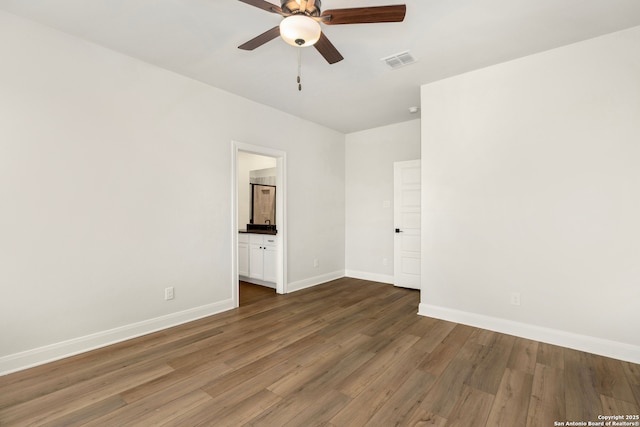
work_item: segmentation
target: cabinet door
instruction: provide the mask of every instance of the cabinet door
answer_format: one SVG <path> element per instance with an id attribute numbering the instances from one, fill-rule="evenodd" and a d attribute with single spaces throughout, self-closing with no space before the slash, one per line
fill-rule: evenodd
<path id="1" fill-rule="evenodd" d="M 276 266 L 277 264 L 276 260 L 277 256 L 276 246 L 264 246 L 265 249 L 263 250 L 264 254 L 263 262 L 264 262 L 263 268 L 264 268 L 264 280 L 270 282 L 276 282 L 277 280 Z"/>
<path id="2" fill-rule="evenodd" d="M 238 243 L 238 274 L 247 277 L 249 276 L 249 245 L 246 243 Z"/>
<path id="3" fill-rule="evenodd" d="M 256 244 L 249 244 L 249 277 L 264 280 L 264 262 L 263 258 L 264 246 Z"/>

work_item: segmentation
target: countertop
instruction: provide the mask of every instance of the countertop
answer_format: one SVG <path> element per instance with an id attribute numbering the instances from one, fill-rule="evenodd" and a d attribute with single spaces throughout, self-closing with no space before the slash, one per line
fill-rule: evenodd
<path id="1" fill-rule="evenodd" d="M 277 231 L 267 230 L 256 230 L 248 231 L 245 229 L 239 229 L 238 232 L 244 234 L 257 234 L 276 235 L 277 233 Z"/>

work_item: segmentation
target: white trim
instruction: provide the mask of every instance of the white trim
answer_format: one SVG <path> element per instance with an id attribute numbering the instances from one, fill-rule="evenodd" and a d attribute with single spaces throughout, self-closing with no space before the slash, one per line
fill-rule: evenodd
<path id="1" fill-rule="evenodd" d="M 346 270 L 345 275 L 347 277 L 355 278 L 365 280 L 378 282 L 390 284 L 394 284 L 394 276 L 390 275 L 375 273 L 351 270 Z"/>
<path id="2" fill-rule="evenodd" d="M 640 347 L 625 343 L 548 328 L 489 316 L 421 303 L 417 314 L 424 316 L 450 321 L 538 341 L 570 348 L 634 363 L 640 363 Z"/>
<path id="3" fill-rule="evenodd" d="M 344 270 L 339 271 L 331 272 L 294 282 L 288 284 L 288 291 L 293 292 L 300 290 L 311 287 L 334 280 L 345 277 Z"/>
<path id="4" fill-rule="evenodd" d="M 237 166 L 238 164 L 238 148 L 236 143 L 232 141 L 231 148 L 231 221 L 231 248 L 232 252 L 231 257 L 231 283 L 232 299 L 234 308 L 239 307 L 239 301 L 238 264 L 238 196 L 237 198 L 238 190 Z"/>
<path id="5" fill-rule="evenodd" d="M 240 280 L 245 282 L 250 283 L 269 288 L 276 289 L 276 285 L 274 282 L 270 282 L 245 276 L 241 275 L 238 276 Z"/>
<path id="6" fill-rule="evenodd" d="M 47 363 L 145 335 L 226 311 L 234 308 L 233 299 L 222 301 L 135 323 L 45 346 L 6 356 L 0 358 L 0 376 Z"/>
<path id="7" fill-rule="evenodd" d="M 248 144 L 231 140 L 231 183 L 231 244 L 232 248 L 231 265 L 231 281 L 232 297 L 235 307 L 239 307 L 238 288 L 238 272 L 237 268 L 238 252 L 238 223 L 237 200 L 237 156 L 240 151 L 276 158 L 276 185 L 277 189 L 276 206 L 276 223 L 278 230 L 277 249 L 276 292 L 280 294 L 288 293 L 287 280 L 286 231 L 287 227 L 286 206 L 286 152 L 266 147 Z"/>

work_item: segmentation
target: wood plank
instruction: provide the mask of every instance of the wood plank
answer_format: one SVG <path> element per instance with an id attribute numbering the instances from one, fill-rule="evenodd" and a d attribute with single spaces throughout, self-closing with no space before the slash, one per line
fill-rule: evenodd
<path id="1" fill-rule="evenodd" d="M 295 417 L 283 425 L 283 427 L 291 427 L 316 425 L 321 426 L 327 422 L 338 412 L 346 406 L 351 399 L 347 396 L 335 390 L 331 390 L 321 395 L 319 399 L 307 400 L 309 404 L 297 411 Z"/>
<path id="2" fill-rule="evenodd" d="M 613 398 L 619 400 L 635 403 L 634 394 L 627 379 L 624 368 L 621 361 L 605 357 L 592 357 L 595 373 L 596 387 L 599 393 Z"/>
<path id="3" fill-rule="evenodd" d="M 338 389 L 345 394 L 351 397 L 355 397 L 368 387 L 368 385 L 381 375 L 395 363 L 397 363 L 397 359 L 417 342 L 419 338 L 411 335 L 403 335 L 392 341 L 380 351 L 375 354 L 370 360 L 340 382 Z"/>
<path id="4" fill-rule="evenodd" d="M 456 325 L 451 331 L 417 368 L 437 376 L 441 375 L 469 338 L 474 329 L 464 325 Z"/>
<path id="5" fill-rule="evenodd" d="M 86 406 L 75 411 L 67 413 L 62 416 L 49 421 L 44 422 L 40 427 L 63 427 L 86 426 L 89 422 L 111 413 L 125 406 L 126 402 L 118 395 L 114 395 L 90 405 Z"/>
<path id="6" fill-rule="evenodd" d="M 430 427 L 428 426 L 437 427 L 446 427 L 448 420 L 435 414 L 428 412 L 424 411 L 424 408 L 418 407 L 407 419 L 406 425 L 411 426 Z"/>
<path id="7" fill-rule="evenodd" d="M 623 369 L 626 377 L 633 392 L 635 398 L 636 404 L 640 405 L 640 364 L 635 364 L 628 362 L 622 362 Z"/>
<path id="8" fill-rule="evenodd" d="M 366 425 L 368 420 L 388 401 L 405 382 L 413 372 L 425 354 L 413 347 L 408 350 L 397 357 L 393 366 L 389 367 L 376 378 L 372 381 L 368 382 L 367 386 L 349 402 L 350 403 L 334 417 L 330 422 L 336 426 L 353 426 Z"/>
<path id="9" fill-rule="evenodd" d="M 400 328 L 397 327 L 403 325 L 402 320 L 405 318 L 399 314 L 404 313 L 414 305 L 414 295 L 409 293 L 382 307 L 379 311 L 375 313 L 375 317 L 370 317 L 367 326 L 360 331 L 366 335 L 373 336 L 384 334 L 382 333 L 392 334 Z"/>
<path id="10" fill-rule="evenodd" d="M 485 425 L 500 425 L 498 424 L 485 424 L 494 400 L 494 395 L 481 391 L 469 386 L 465 386 L 463 390 L 462 394 L 451 411 L 451 413 L 448 418 L 447 427 L 466 427 L 474 425 L 484 426 Z"/>
<path id="11" fill-rule="evenodd" d="M 515 369 L 507 368 L 501 382 L 486 423 L 489 426 L 524 426 L 526 423 L 533 383 L 533 374 L 529 374 Z"/>
<path id="12" fill-rule="evenodd" d="M 540 342 L 538 346 L 538 353 L 536 359 L 536 363 L 542 364 L 550 367 L 554 367 L 560 369 L 564 369 L 564 348 L 554 345 Z"/>
<path id="13" fill-rule="evenodd" d="M 373 357 L 373 353 L 364 352 L 353 350 L 349 350 L 348 352 L 338 353 L 321 361 L 315 365 L 302 367 L 285 376 L 280 380 L 269 386 L 268 389 L 280 396 L 286 397 L 304 391 L 325 389 L 323 390 L 329 390 L 336 386 L 344 377 L 349 375 Z"/>
<path id="14" fill-rule="evenodd" d="M 416 334 L 421 337 L 418 343 L 416 343 L 415 348 L 427 353 L 433 352 L 452 331 L 457 325 L 456 323 L 433 319 L 428 319 L 433 321 L 428 329 L 422 335 Z"/>
<path id="15" fill-rule="evenodd" d="M 426 372 L 414 370 L 407 379 L 392 395 L 374 414 L 368 421 L 366 425 L 377 426 L 402 425 L 414 413 L 420 402 L 420 396 L 424 396 L 432 386 L 434 382 L 434 376 Z"/>
<path id="16" fill-rule="evenodd" d="M 565 367 L 564 371 L 565 387 L 565 397 L 566 413 L 567 419 L 574 420 L 590 420 L 597 419 L 597 415 L 602 414 L 602 407 L 593 356 L 587 353 L 570 349 L 564 349 L 565 357 Z"/>
<path id="17" fill-rule="evenodd" d="M 621 363 L 624 371 L 630 384 L 640 385 L 640 364 L 636 364 L 622 361 Z"/>
<path id="18" fill-rule="evenodd" d="M 300 366 L 300 363 L 313 363 L 309 361 L 300 362 L 300 358 L 315 355 L 323 341 L 313 337 L 309 337 L 284 348 L 276 353 L 238 369 L 219 376 L 208 382 L 202 389 L 213 397 L 228 393 L 236 388 L 246 384 L 253 385 L 258 380 L 265 380 L 259 384 L 262 389 L 272 384 Z"/>
<path id="19" fill-rule="evenodd" d="M 206 417 L 195 425 L 206 426 L 218 425 L 221 426 L 239 426 L 249 422 L 253 419 L 272 407 L 282 400 L 282 398 L 265 389 L 261 390 L 247 398 L 237 403 L 223 411 L 209 411 L 210 417 Z M 177 425 L 188 425 L 186 424 L 174 424 Z"/>
<path id="20" fill-rule="evenodd" d="M 406 327 L 403 331 L 404 333 L 420 337 L 423 337 L 432 331 L 436 328 L 438 324 L 443 323 L 447 323 L 451 325 L 451 330 L 455 325 L 455 323 L 424 316 L 418 316 L 419 320 L 416 322 L 410 322 L 411 318 L 406 316 L 402 316 L 408 320 Z M 447 335 L 445 333 L 443 337 Z"/>
<path id="21" fill-rule="evenodd" d="M 640 417 L 640 405 L 633 403 L 616 399 L 605 395 L 601 395 L 602 409 L 602 415 L 635 415 Z M 635 422 L 640 421 L 640 420 L 636 419 L 637 420 L 629 420 Z M 597 419 L 592 421 L 598 421 Z"/>
<path id="22" fill-rule="evenodd" d="M 204 426 L 217 425 L 236 425 L 235 422 L 247 422 L 264 411 L 281 402 L 281 398 L 265 388 L 266 384 L 272 383 L 278 376 L 278 369 L 275 367 L 246 381 L 240 382 L 234 387 L 227 390 L 218 390 L 214 397 L 209 394 L 210 400 L 204 404 L 191 410 L 177 418 L 174 425 L 178 426 L 187 425 L 191 426 L 200 425 Z M 220 424 L 221 419 L 229 420 L 229 424 Z"/>
<path id="23" fill-rule="evenodd" d="M 486 347 L 493 345 L 493 344 L 500 334 L 494 331 L 477 328 L 474 328 L 469 340 L 471 342 L 482 345 Z"/>
<path id="24" fill-rule="evenodd" d="M 314 317 L 309 315 L 309 313 L 306 313 L 302 319 L 291 319 L 296 323 L 296 328 L 292 332 L 291 327 L 280 330 L 271 332 L 264 336 L 265 338 L 271 341 L 277 342 L 281 347 L 285 347 L 299 340 L 319 332 L 325 325 Z"/>
<path id="25" fill-rule="evenodd" d="M 282 426 L 294 419 L 300 411 L 304 410 L 314 402 L 310 394 L 303 393 L 294 397 L 280 400 L 279 402 L 263 411 L 257 416 L 246 422 L 243 426 L 254 426 L 258 427 L 267 426 Z M 317 397 L 319 400 L 320 396 Z"/>
<path id="26" fill-rule="evenodd" d="M 4 424 L 15 426 L 26 425 L 38 425 L 67 415 L 85 408 L 120 392 L 167 374 L 173 371 L 168 365 L 153 363 L 139 364 L 118 370 L 112 373 L 108 373 L 37 398 L 8 408 L 0 412 L 0 420 Z"/>
<path id="27" fill-rule="evenodd" d="M 538 349 L 538 342 L 522 338 L 516 338 L 514 345 L 507 364 L 507 367 L 529 374 L 533 375 L 537 361 Z"/>
<path id="28" fill-rule="evenodd" d="M 497 334 L 496 338 L 487 346 L 482 345 L 483 349 L 475 354 L 473 359 L 476 366 L 473 372 L 465 382 L 467 385 L 494 395 L 496 394 L 506 367 L 515 341 L 515 337 L 502 334 Z"/>
<path id="29" fill-rule="evenodd" d="M 544 427 L 553 426 L 555 422 L 562 422 L 566 420 L 566 413 L 564 397 L 565 393 L 564 374 L 563 370 L 550 366 L 538 363 L 535 368 L 532 387 L 532 391 L 527 414 L 527 427 Z"/>
<path id="30" fill-rule="evenodd" d="M 169 395 L 176 399 L 185 393 L 185 392 L 201 388 L 209 383 L 211 379 L 231 371 L 231 369 L 225 365 L 218 362 L 210 362 L 203 365 L 202 370 L 198 371 L 173 371 L 168 374 L 133 387 L 120 393 L 122 399 L 129 404 L 154 396 L 155 399 L 159 399 L 158 395 L 165 396 Z"/>
<path id="31" fill-rule="evenodd" d="M 322 425 L 327 423 L 330 418 L 347 404 L 350 400 L 347 396 L 334 390 L 325 391 L 318 393 L 313 390 L 308 389 L 304 389 L 299 392 L 292 395 L 287 398 L 283 398 L 277 403 L 250 420 L 244 425 L 251 426 L 281 426 L 293 424 L 294 425 Z"/>
<path id="32" fill-rule="evenodd" d="M 632 384 L 631 387 L 634 394 L 636 400 L 636 404 L 640 405 L 640 385 L 638 384 Z"/>
<path id="33" fill-rule="evenodd" d="M 461 357 L 458 355 L 447 367 L 441 375 L 437 377 L 435 382 L 416 410 L 421 413 L 429 413 L 437 415 L 443 418 L 448 418 L 450 413 L 463 391 L 466 379 L 472 374 L 474 367 L 467 357 Z M 468 348 L 477 344 L 472 343 Z"/>
<path id="34" fill-rule="evenodd" d="M 140 400 L 133 404 L 122 407 L 102 417 L 92 420 L 84 425 L 88 427 L 115 426 L 127 426 L 139 424 L 140 420 L 144 420 L 144 424 L 153 426 L 172 421 L 184 413 L 202 405 L 211 400 L 211 396 L 198 389 L 190 391 L 183 391 L 179 393 L 173 393 L 169 396 L 165 395 L 160 398 L 156 394 L 149 398 Z"/>

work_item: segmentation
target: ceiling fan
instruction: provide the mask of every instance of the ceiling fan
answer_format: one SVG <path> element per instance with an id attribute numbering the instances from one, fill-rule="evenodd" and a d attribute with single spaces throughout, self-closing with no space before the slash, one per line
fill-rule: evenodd
<path id="1" fill-rule="evenodd" d="M 284 17 L 280 24 L 239 46 L 239 49 L 252 50 L 280 36 L 290 45 L 301 47 L 314 46 L 323 57 L 331 64 L 341 61 L 343 57 L 323 33 L 319 23 L 329 25 L 390 22 L 403 22 L 406 12 L 406 5 L 397 5 L 336 9 L 321 11 L 321 0 L 281 0 L 281 7 L 264 0 L 238 0 L 242 2 Z"/>

